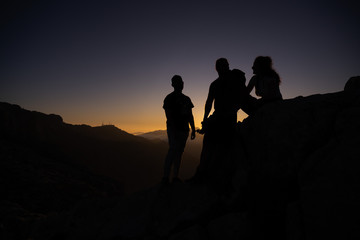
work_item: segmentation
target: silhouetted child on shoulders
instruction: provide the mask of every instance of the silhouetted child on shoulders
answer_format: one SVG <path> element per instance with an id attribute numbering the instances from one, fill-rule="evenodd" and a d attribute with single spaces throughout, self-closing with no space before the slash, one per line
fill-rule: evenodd
<path id="1" fill-rule="evenodd" d="M 162 183 L 165 184 L 169 183 L 169 179 L 172 166 L 173 168 L 173 181 L 181 181 L 178 177 L 181 160 L 182 155 L 186 144 L 187 139 L 189 135 L 189 123 L 191 127 L 191 140 L 195 139 L 195 129 L 194 120 L 192 112 L 192 109 L 194 106 L 190 98 L 182 93 L 184 83 L 180 75 L 174 75 L 171 80 L 174 91 L 166 96 L 164 100 L 163 108 L 164 108 L 167 120 L 167 129 L 169 148 L 165 161 L 164 166 L 164 174 L 163 178 Z"/>

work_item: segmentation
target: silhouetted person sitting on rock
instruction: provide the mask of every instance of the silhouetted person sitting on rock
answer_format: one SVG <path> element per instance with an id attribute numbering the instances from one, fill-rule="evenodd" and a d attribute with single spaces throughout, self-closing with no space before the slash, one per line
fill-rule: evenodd
<path id="1" fill-rule="evenodd" d="M 258 56 L 255 60 L 252 68 L 255 75 L 252 77 L 247 86 L 248 92 L 249 94 L 255 86 L 255 92 L 257 96 L 261 97 L 257 103 L 257 107 L 259 107 L 266 103 L 283 99 L 280 90 L 279 86 L 281 81 L 279 76 L 277 72 L 273 69 L 272 64 L 272 59 L 267 56 Z"/>
<path id="2" fill-rule="evenodd" d="M 174 75 L 171 80 L 174 90 L 172 93 L 168 94 L 164 100 L 163 108 L 164 108 L 167 120 L 167 132 L 168 136 L 169 148 L 165 161 L 164 166 L 164 174 L 162 182 L 168 184 L 172 165 L 173 167 L 173 181 L 181 181 L 178 177 L 181 160 L 182 155 L 186 144 L 187 139 L 189 135 L 189 123 L 192 129 L 191 134 L 192 141 L 195 137 L 195 129 L 194 120 L 192 112 L 192 109 L 194 106 L 190 98 L 182 93 L 184 83 L 180 75 Z"/>

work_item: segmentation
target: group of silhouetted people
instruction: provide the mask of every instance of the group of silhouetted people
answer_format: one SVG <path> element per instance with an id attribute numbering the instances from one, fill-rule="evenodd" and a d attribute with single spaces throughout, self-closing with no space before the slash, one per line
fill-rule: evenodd
<path id="1" fill-rule="evenodd" d="M 260 56 L 255 59 L 252 69 L 254 74 L 246 87 L 246 82 L 245 73 L 237 69 L 230 69 L 227 59 L 221 58 L 216 61 L 215 67 L 219 77 L 211 83 L 205 105 L 205 110 L 202 124 L 202 128 L 199 133 L 204 134 L 203 147 L 198 168 L 196 173 L 192 181 L 204 180 L 209 167 L 215 164 L 209 160 L 216 142 L 224 144 L 231 140 L 235 132 L 237 123 L 237 113 L 240 108 L 249 115 L 251 115 L 262 106 L 270 102 L 282 100 L 282 97 L 279 86 L 281 81 L 279 76 L 272 66 L 272 59 L 267 56 Z M 167 120 L 167 129 L 169 148 L 165 161 L 164 168 L 164 174 L 162 182 L 165 184 L 169 183 L 171 168 L 173 168 L 173 182 L 182 181 L 178 178 L 181 159 L 189 133 L 189 124 L 191 128 L 191 139 L 195 139 L 195 129 L 194 118 L 192 112 L 193 104 L 190 98 L 182 93 L 184 83 L 180 75 L 174 75 L 171 80 L 174 91 L 166 96 L 163 107 L 165 111 Z M 255 87 L 255 93 L 260 99 L 252 97 L 250 94 Z M 209 115 L 214 105 L 214 110 L 213 115 Z"/>

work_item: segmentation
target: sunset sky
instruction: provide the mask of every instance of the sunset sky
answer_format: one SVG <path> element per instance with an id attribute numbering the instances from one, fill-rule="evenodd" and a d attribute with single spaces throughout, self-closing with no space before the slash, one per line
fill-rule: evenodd
<path id="1" fill-rule="evenodd" d="M 272 56 L 275 68 L 282 78 L 281 90 L 285 99 L 315 94 L 341 91 L 349 77 L 360 75 L 360 3 L 354 0 L 302 0 L 274 1 L 244 0 L 190 1 L 186 0 L 148 1 L 142 0 L 120 1 L 65 1 L 30 1 L 11 1 L 5 6 L 0 6 L 0 101 L 17 104 L 26 109 L 61 115 L 65 122 L 73 124 L 87 124 L 93 126 L 112 124 L 130 133 L 166 129 L 165 116 L 162 106 L 164 97 L 173 90 L 169 81 L 174 74 L 182 75 L 185 84 L 183 92 L 191 98 L 195 106 L 193 110 L 197 127 L 200 127 L 209 85 L 217 76 L 214 66 L 216 59 L 224 57 L 229 60 L 230 68 L 238 68 L 245 72 L 248 83 L 252 75 L 251 65 L 257 55 Z M 240 119 L 245 116 L 239 114 Z"/>

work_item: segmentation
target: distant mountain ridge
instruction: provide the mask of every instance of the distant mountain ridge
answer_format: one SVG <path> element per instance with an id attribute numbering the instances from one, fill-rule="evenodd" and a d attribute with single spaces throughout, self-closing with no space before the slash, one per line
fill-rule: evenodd
<path id="1" fill-rule="evenodd" d="M 107 125 L 96 127 L 92 127 L 85 125 L 72 125 L 63 122 L 62 117 L 54 114 L 49 115 L 34 111 L 30 111 L 23 109 L 19 106 L 6 103 L 0 103 L 0 130 L 3 141 L 18 145 L 25 146 L 34 150 L 44 156 L 68 162 L 72 164 L 79 164 L 85 166 L 95 173 L 113 178 L 120 182 L 123 186 L 125 192 L 133 192 L 152 185 L 160 181 L 162 174 L 163 163 L 168 147 L 166 142 L 153 141 L 137 136 L 128 133 L 111 125 Z M 189 155 L 184 155 L 185 160 L 184 167 L 182 172 L 189 178 L 192 173 L 193 169 L 197 163 L 197 159 Z M 191 171 L 187 173 L 187 168 Z"/>
<path id="2" fill-rule="evenodd" d="M 148 139 L 152 140 L 156 140 L 167 141 L 167 134 L 166 130 L 157 130 L 153 131 L 144 133 L 137 134 L 136 136 L 139 136 Z"/>

